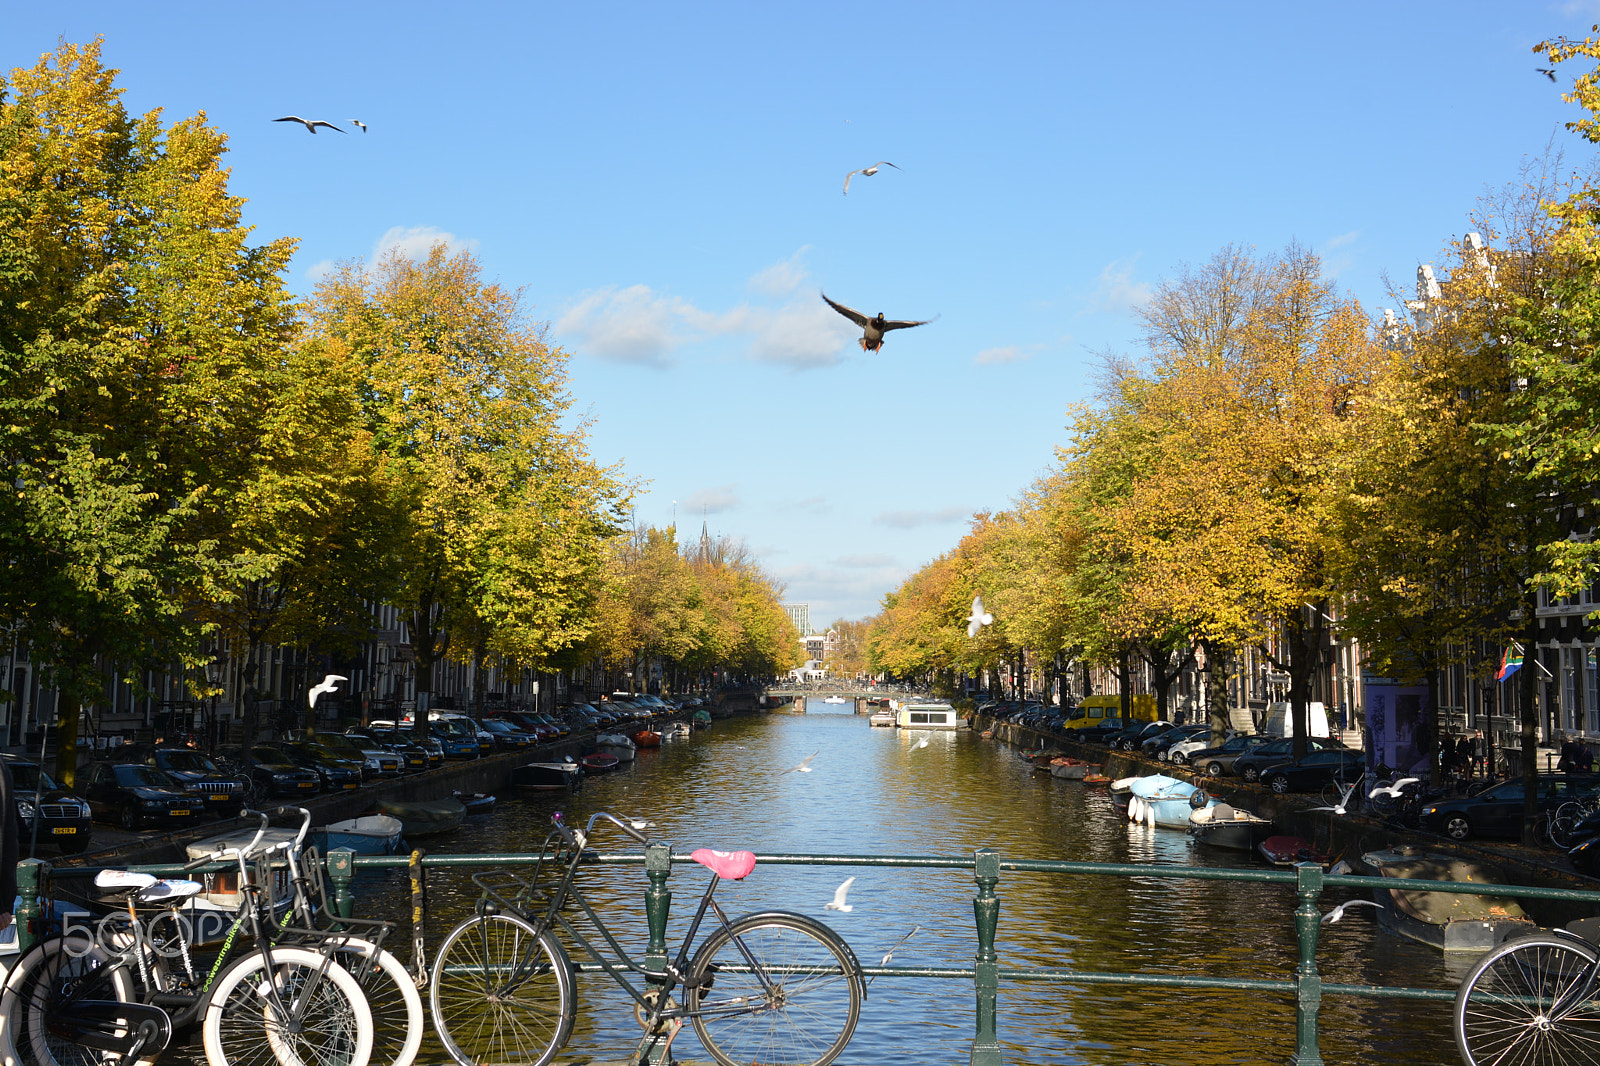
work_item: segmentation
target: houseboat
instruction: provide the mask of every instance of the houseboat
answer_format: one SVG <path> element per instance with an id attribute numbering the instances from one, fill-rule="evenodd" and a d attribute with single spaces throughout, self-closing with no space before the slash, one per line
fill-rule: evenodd
<path id="1" fill-rule="evenodd" d="M 910 703 L 899 706 L 897 723 L 901 728 L 914 729 L 956 729 L 965 724 L 959 718 L 954 708 L 946 703 Z"/>

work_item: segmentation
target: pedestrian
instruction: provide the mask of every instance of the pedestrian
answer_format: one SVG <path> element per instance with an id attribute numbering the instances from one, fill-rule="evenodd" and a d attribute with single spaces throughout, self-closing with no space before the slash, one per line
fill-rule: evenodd
<path id="1" fill-rule="evenodd" d="M 1578 738 L 1574 761 L 1574 771 L 1580 773 L 1591 773 L 1593 768 L 1593 756 L 1584 738 Z"/>
<path id="2" fill-rule="evenodd" d="M 1476 760 L 1476 744 L 1474 736 L 1464 735 L 1457 740 L 1457 761 L 1459 772 L 1469 779 L 1472 777 Z"/>
<path id="3" fill-rule="evenodd" d="M 1567 734 L 1561 747 L 1556 769 L 1562 772 L 1574 772 L 1575 764 L 1577 753 L 1577 744 L 1571 736 Z"/>

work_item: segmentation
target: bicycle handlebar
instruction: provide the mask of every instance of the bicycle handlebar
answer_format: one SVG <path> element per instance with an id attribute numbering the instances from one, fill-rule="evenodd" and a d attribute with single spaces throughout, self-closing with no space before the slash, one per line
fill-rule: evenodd
<path id="1" fill-rule="evenodd" d="M 647 827 L 645 822 L 633 819 L 625 820 L 612 813 L 600 811 L 590 816 L 584 830 L 578 831 L 569 828 L 562 819 L 561 812 L 554 812 L 551 821 L 566 843 L 581 847 L 586 846 L 596 822 L 603 818 L 611 822 L 623 830 L 640 844 L 649 844 L 649 838 L 640 830 Z"/>

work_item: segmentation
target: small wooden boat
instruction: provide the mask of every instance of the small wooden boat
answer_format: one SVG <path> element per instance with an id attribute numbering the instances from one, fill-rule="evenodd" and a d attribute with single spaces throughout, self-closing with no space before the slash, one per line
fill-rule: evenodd
<path id="1" fill-rule="evenodd" d="M 1286 835 L 1272 835 L 1257 843 L 1256 849 L 1269 863 L 1281 866 L 1290 866 L 1305 862 L 1314 862 L 1326 866 L 1327 856 L 1314 851 L 1308 842 L 1298 836 Z"/>
<path id="2" fill-rule="evenodd" d="M 336 848 L 347 848 L 362 855 L 382 855 L 393 854 L 399 845 L 404 827 L 401 821 L 391 815 L 377 814 L 343 820 L 312 830 L 310 838 L 314 845 L 326 852 Z"/>
<path id="3" fill-rule="evenodd" d="M 462 803 L 465 808 L 468 817 L 492 812 L 498 799 L 492 794 L 484 793 L 469 793 L 454 791 L 453 796 Z"/>
<path id="4" fill-rule="evenodd" d="M 1081 780 L 1087 785 L 1110 785 L 1111 779 L 1106 775 L 1092 769 L 1091 771 L 1083 776 Z"/>
<path id="5" fill-rule="evenodd" d="M 656 748 L 661 746 L 662 736 L 660 732 L 647 729 L 642 729 L 632 734 L 631 739 L 638 748 Z"/>
<path id="6" fill-rule="evenodd" d="M 399 820 L 403 826 L 403 833 L 407 838 L 447 833 L 461 826 L 466 814 L 466 808 L 458 799 L 450 798 L 428 801 L 402 801 L 388 800 L 380 801 L 379 806 L 381 812 Z"/>
<path id="7" fill-rule="evenodd" d="M 239 886 L 239 870 L 231 861 L 224 869 L 191 875 L 204 885 L 204 891 L 186 901 L 180 911 L 191 922 L 193 943 L 202 945 L 219 942 L 226 936 L 245 897 Z M 185 847 L 186 858 L 192 861 L 210 856 L 224 848 L 240 848 L 249 845 L 255 838 L 257 830 L 253 828 L 227 832 L 189 843 Z M 292 900 L 287 862 L 280 858 L 272 861 L 273 890 L 277 913 L 282 914 Z M 298 834 L 298 828 L 273 828 L 264 831 L 261 843 L 265 846 L 292 842 Z"/>
<path id="8" fill-rule="evenodd" d="M 604 752 L 594 752 L 580 757 L 577 761 L 585 773 L 594 774 L 608 773 L 617 769 L 621 762 L 615 755 Z"/>
<path id="9" fill-rule="evenodd" d="M 1514 897 L 1498 895 L 1395 889 L 1374 889 L 1374 901 L 1380 904 L 1379 922 L 1391 931 L 1449 953 L 1484 953 L 1509 937 L 1539 930 Z M 1503 872 L 1483 862 L 1408 846 L 1363 854 L 1362 861 L 1385 878 L 1446 882 L 1468 882 L 1493 887 L 1502 883 Z"/>
<path id="10" fill-rule="evenodd" d="M 1101 768 L 1097 765 L 1068 757 L 1059 757 L 1051 760 L 1049 764 L 1049 771 L 1053 777 L 1066 780 L 1085 780 L 1088 775 L 1096 772 Z"/>
<path id="11" fill-rule="evenodd" d="M 1192 810 L 1189 819 L 1189 831 L 1196 841 L 1212 846 L 1248 852 L 1273 832 L 1272 821 L 1225 803 L 1217 804 Z"/>
<path id="12" fill-rule="evenodd" d="M 630 737 L 620 734 L 602 734 L 596 737 L 595 750 L 613 755 L 621 762 L 633 762 L 636 756 L 637 745 Z"/>
<path id="13" fill-rule="evenodd" d="M 557 762 L 536 762 L 514 768 L 511 772 L 509 782 L 512 787 L 522 790 L 550 792 L 575 790 L 581 786 L 582 773 L 579 765 L 570 759 Z"/>

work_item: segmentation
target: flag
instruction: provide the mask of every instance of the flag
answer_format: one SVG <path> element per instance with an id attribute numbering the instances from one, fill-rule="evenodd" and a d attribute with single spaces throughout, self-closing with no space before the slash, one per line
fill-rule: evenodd
<path id="1" fill-rule="evenodd" d="M 1502 665 L 1496 676 L 1497 681 L 1505 681 L 1515 674 L 1522 665 L 1522 655 L 1520 649 L 1513 645 L 1508 647 L 1503 657 Z"/>

